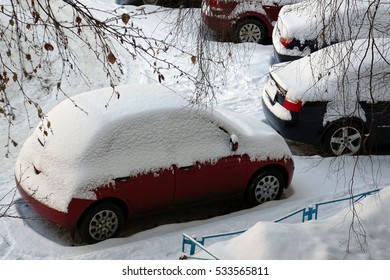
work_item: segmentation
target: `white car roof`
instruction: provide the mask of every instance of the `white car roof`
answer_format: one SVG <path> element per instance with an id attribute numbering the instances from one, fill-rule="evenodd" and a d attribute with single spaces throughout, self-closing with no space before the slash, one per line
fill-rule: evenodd
<path id="1" fill-rule="evenodd" d="M 319 48 L 324 43 L 329 44 L 335 41 L 342 41 L 351 39 L 366 38 L 369 36 L 369 32 L 373 32 L 377 36 L 389 36 L 390 23 L 389 18 L 390 1 L 354 0 L 344 1 L 346 0 L 306 0 L 295 4 L 283 6 L 279 14 L 278 23 L 278 27 L 282 37 L 289 38 L 295 38 L 299 40 L 303 43 L 306 40 L 318 40 Z M 370 28 L 370 22 L 373 22 L 374 28 Z"/>

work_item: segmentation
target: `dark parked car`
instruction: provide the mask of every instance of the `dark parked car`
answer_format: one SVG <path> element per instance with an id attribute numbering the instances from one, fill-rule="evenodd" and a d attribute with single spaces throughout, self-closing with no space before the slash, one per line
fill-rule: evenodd
<path id="1" fill-rule="evenodd" d="M 15 168 L 17 186 L 24 199 L 42 216 L 66 228 L 77 229 L 83 240 L 92 243 L 117 236 L 120 232 L 124 222 L 135 216 L 207 200 L 233 196 L 243 197 L 250 207 L 271 200 L 280 198 L 284 189 L 290 185 L 294 169 L 291 153 L 283 138 L 267 125 L 223 108 L 210 108 L 192 105 L 178 94 L 162 86 L 148 85 L 126 85 L 115 88 L 121 94 L 119 99 L 111 100 L 113 92 L 112 88 L 98 90 L 82 94 L 62 102 L 49 112 L 47 118 L 51 122 L 40 124 L 21 149 Z"/>
<path id="2" fill-rule="evenodd" d="M 281 9 L 273 32 L 272 39 L 276 60 L 280 62 L 293 60 L 302 57 L 320 49 L 335 43 L 353 39 L 362 39 L 370 37 L 390 37 L 390 2 L 377 0 L 353 0 L 349 1 L 341 0 L 326 0 L 322 1 L 306 0 L 292 5 L 286 6 Z"/>
<path id="3" fill-rule="evenodd" d="M 390 38 L 382 39 L 362 39 L 335 44 L 317 51 L 310 55 L 294 61 L 277 64 L 271 67 L 269 81 L 264 89 L 262 98 L 264 114 L 271 125 L 284 137 L 292 140 L 320 145 L 326 153 L 334 155 L 354 155 L 377 146 L 390 145 Z"/>
<path id="4" fill-rule="evenodd" d="M 214 33 L 218 36 L 226 38 L 236 42 L 248 42 L 263 43 L 271 37 L 274 23 L 277 19 L 280 10 L 283 5 L 299 2 L 296 0 L 211 0 L 204 0 L 202 3 L 202 19 L 206 26 Z"/>

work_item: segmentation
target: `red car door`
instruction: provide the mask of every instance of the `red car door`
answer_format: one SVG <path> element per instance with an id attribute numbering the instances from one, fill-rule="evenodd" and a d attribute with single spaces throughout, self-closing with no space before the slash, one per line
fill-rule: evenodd
<path id="1" fill-rule="evenodd" d="M 115 188 L 117 188 L 120 196 L 126 199 L 134 211 L 141 213 L 167 208 L 172 205 L 174 192 L 174 169 L 168 169 L 157 172 L 152 172 L 134 177 L 119 179 L 116 180 Z"/>
<path id="2" fill-rule="evenodd" d="M 214 198 L 239 192 L 244 189 L 247 161 L 247 157 L 229 156 L 220 159 L 214 163 L 208 163 L 196 164 L 192 166 L 180 167 L 175 169 L 176 177 L 176 184 L 174 200 L 174 205 L 182 204 Z"/>

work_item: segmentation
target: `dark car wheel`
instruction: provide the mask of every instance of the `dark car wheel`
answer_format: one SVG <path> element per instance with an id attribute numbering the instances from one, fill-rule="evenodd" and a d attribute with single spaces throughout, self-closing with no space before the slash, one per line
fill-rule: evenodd
<path id="1" fill-rule="evenodd" d="M 264 42 L 266 38 L 266 30 L 263 24 L 259 21 L 252 19 L 248 19 L 242 21 L 237 25 L 235 33 L 236 38 L 237 42 L 245 42 L 264 43 Z"/>
<path id="2" fill-rule="evenodd" d="M 352 123 L 348 123 L 342 122 L 343 123 L 338 123 L 331 127 L 325 136 L 323 144 L 324 146 L 325 152 L 334 156 L 347 155 L 354 155 L 360 153 L 362 149 L 363 143 L 363 136 L 362 127 L 356 124 Z"/>
<path id="3" fill-rule="evenodd" d="M 123 226 L 124 218 L 122 211 L 119 207 L 114 204 L 110 203 L 102 203 L 88 210 L 88 212 L 84 215 L 79 224 L 79 232 L 80 236 L 84 242 L 91 244 L 96 243 L 100 241 L 118 236 L 121 231 Z"/>
<path id="4" fill-rule="evenodd" d="M 280 198 L 282 194 L 285 187 L 285 181 L 284 177 L 280 171 L 274 168 L 270 168 L 263 171 L 257 175 L 255 177 L 251 182 L 248 189 L 247 196 L 247 202 L 248 206 L 254 206 L 262 203 Z"/>

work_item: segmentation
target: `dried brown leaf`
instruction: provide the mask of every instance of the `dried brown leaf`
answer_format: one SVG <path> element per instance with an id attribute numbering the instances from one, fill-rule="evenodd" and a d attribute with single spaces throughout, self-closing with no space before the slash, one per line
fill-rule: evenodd
<path id="1" fill-rule="evenodd" d="M 130 20 L 130 15 L 126 13 L 124 13 L 124 15 L 123 13 L 121 18 L 123 22 L 123 23 L 128 24 L 128 23 Z"/>
<path id="2" fill-rule="evenodd" d="M 109 53 L 107 57 L 108 61 L 112 64 L 115 64 L 116 60 L 116 58 L 114 54 L 110 53 Z"/>
<path id="3" fill-rule="evenodd" d="M 45 43 L 44 45 L 44 49 L 47 51 L 53 51 L 54 49 L 53 45 L 52 45 L 49 43 Z"/>

